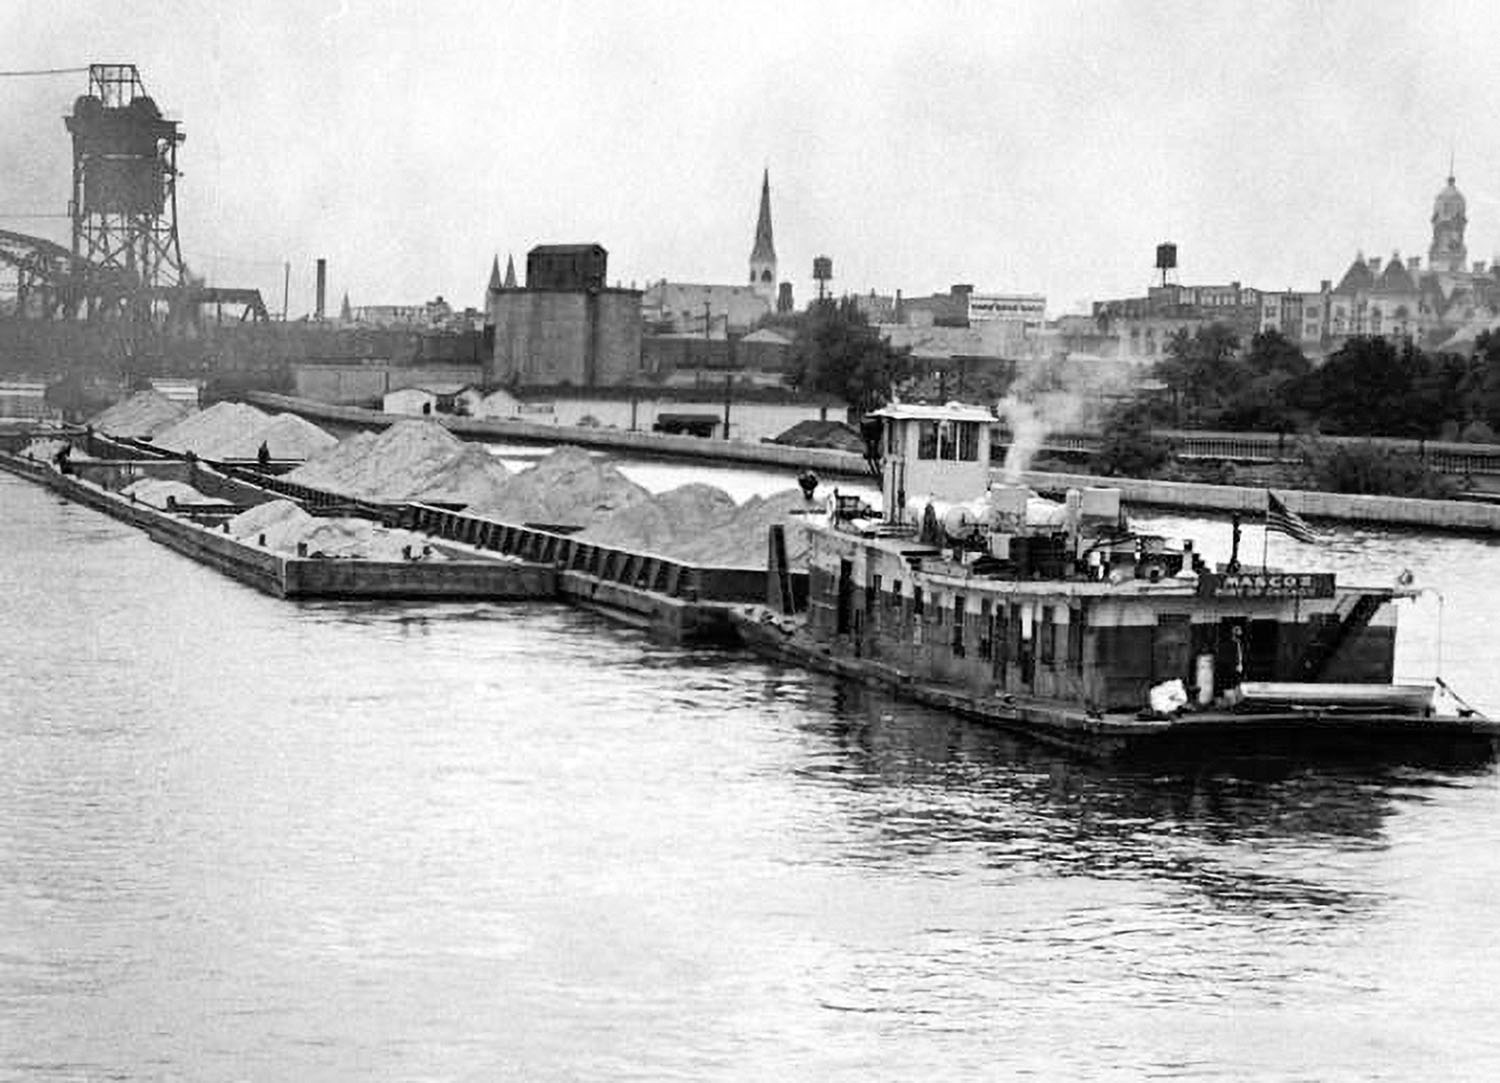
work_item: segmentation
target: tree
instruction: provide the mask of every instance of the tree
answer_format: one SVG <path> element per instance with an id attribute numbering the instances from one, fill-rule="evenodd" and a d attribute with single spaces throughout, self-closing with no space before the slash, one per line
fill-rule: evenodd
<path id="1" fill-rule="evenodd" d="M 1141 401 L 1123 403 L 1109 411 L 1101 425 L 1103 438 L 1096 462 L 1098 469 L 1107 476 L 1136 477 L 1149 477 L 1166 464 L 1171 454 L 1170 446 L 1153 432 L 1149 405 Z"/>
<path id="2" fill-rule="evenodd" d="M 1300 427 L 1288 397 L 1290 390 L 1311 371 L 1310 363 L 1299 347 L 1277 330 L 1259 332 L 1252 338 L 1250 346 L 1238 363 L 1230 366 L 1233 375 L 1218 423 L 1227 428 L 1239 430 L 1254 429 L 1283 432 Z"/>
<path id="3" fill-rule="evenodd" d="M 1323 432 L 1352 435 L 1378 435 L 1391 436 L 1426 435 L 1421 431 L 1414 431 L 1414 423 L 1412 393 L 1416 352 L 1409 345 L 1402 351 L 1384 337 L 1359 337 L 1349 339 L 1323 366 L 1298 383 L 1295 393 L 1297 404 L 1317 419 Z"/>
<path id="4" fill-rule="evenodd" d="M 792 346 L 791 382 L 799 389 L 837 395 L 844 399 L 859 417 L 889 402 L 893 386 L 911 375 L 911 362 L 908 351 L 894 349 L 883 339 L 850 297 L 836 301 L 821 301 L 814 305 L 801 325 Z"/>
<path id="5" fill-rule="evenodd" d="M 1476 340 L 1472 367 L 1463 389 L 1466 409 L 1470 417 L 1483 422 L 1492 430 L 1500 431 L 1500 333 L 1488 330 L 1481 333 Z"/>
<path id="6" fill-rule="evenodd" d="M 1180 408 L 1179 422 L 1190 426 L 1216 422 L 1227 397 L 1242 381 L 1236 360 L 1239 341 L 1233 330 L 1225 324 L 1213 323 L 1199 328 L 1191 335 L 1185 327 L 1174 333 L 1168 343 L 1166 356 L 1155 366 L 1155 376 L 1167 384 Z"/>

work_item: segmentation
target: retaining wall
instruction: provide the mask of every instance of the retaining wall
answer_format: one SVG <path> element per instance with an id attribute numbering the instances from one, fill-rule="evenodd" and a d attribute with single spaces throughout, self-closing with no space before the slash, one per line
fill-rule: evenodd
<path id="1" fill-rule="evenodd" d="M 615 450 L 639 456 L 724 462 L 787 470 L 789 489 L 796 474 L 809 468 L 824 475 L 873 479 L 867 461 L 858 454 L 822 448 L 798 448 L 775 444 L 652 433 L 597 427 L 571 427 L 508 419 L 476 419 L 444 415 L 429 417 L 460 436 L 479 441 L 578 445 L 582 447 Z M 296 413 L 314 421 L 322 420 L 366 428 L 382 428 L 410 418 L 362 408 L 339 406 L 263 392 L 245 393 L 245 400 L 266 409 Z"/>
<path id="2" fill-rule="evenodd" d="M 1411 527 L 1425 530 L 1489 533 L 1500 532 L 1500 505 L 1458 501 L 1277 489 L 1276 493 L 1291 510 L 1310 518 Z M 1067 474 L 1028 472 L 1022 475 L 1022 482 L 1041 492 L 1056 493 L 1071 488 L 1107 486 L 1120 489 L 1124 503 L 1193 512 L 1205 510 L 1263 516 L 1267 508 L 1267 489 Z M 1001 477 L 998 471 L 991 476 L 998 481 Z"/>

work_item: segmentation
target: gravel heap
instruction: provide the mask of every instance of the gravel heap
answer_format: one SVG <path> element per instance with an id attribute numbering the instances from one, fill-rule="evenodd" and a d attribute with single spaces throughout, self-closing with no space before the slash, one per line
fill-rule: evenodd
<path id="1" fill-rule="evenodd" d="M 337 441 L 326 431 L 296 415 L 288 413 L 269 415 L 248 404 L 220 402 L 156 433 L 152 442 L 166 449 L 181 452 L 191 451 L 204 459 L 255 459 L 262 443 L 266 444 L 272 458 L 297 460 L 334 445 Z"/>
<path id="2" fill-rule="evenodd" d="M 437 471 L 431 475 L 410 495 L 409 499 L 435 503 L 450 503 L 471 506 L 497 499 L 509 484 L 513 476 L 508 468 L 483 447 L 475 444 L 462 443 L 461 449 Z"/>
<path id="3" fill-rule="evenodd" d="M 515 475 L 496 497 L 470 506 L 470 512 L 513 523 L 527 522 L 576 526 L 586 526 L 628 507 L 645 502 L 652 497 L 648 490 L 627 478 L 614 465 L 598 460 L 579 447 L 565 446 L 556 449 L 534 466 Z"/>
<path id="4" fill-rule="evenodd" d="M 272 459 L 283 460 L 304 460 L 318 451 L 336 445 L 337 439 L 322 428 L 291 412 L 273 415 L 266 424 L 252 433 L 244 443 L 228 443 L 218 454 L 223 458 L 257 458 L 261 442 L 265 443 Z"/>
<path id="5" fill-rule="evenodd" d="M 788 558 L 794 564 L 805 559 L 808 549 L 804 516 L 799 513 L 809 509 L 800 489 L 789 489 L 764 497 L 753 497 L 740 506 L 729 519 L 701 533 L 687 531 L 676 558 L 687 563 L 707 566 L 767 568 L 769 526 L 779 524 L 785 526 Z"/>
<path id="6" fill-rule="evenodd" d="M 357 518 L 322 518 L 311 515 L 291 501 L 276 500 L 253 507 L 227 521 L 230 535 L 255 545 L 263 534 L 267 549 L 289 555 L 296 555 L 299 543 L 306 544 L 308 556 L 393 562 L 405 560 L 404 548 L 409 547 L 412 554 L 421 554 L 430 543 L 426 536 L 403 530 L 388 529 L 368 520 Z M 429 550 L 424 560 L 447 559 L 435 550 Z"/>
<path id="7" fill-rule="evenodd" d="M 578 533 L 577 538 L 602 545 L 652 554 L 702 566 L 766 568 L 769 526 L 779 523 L 787 527 L 788 558 L 794 562 L 806 556 L 807 544 L 802 513 L 808 506 L 799 489 L 786 490 L 767 497 L 754 497 L 738 506 L 728 494 L 714 487 L 695 483 L 668 491 L 610 515 Z"/>
<path id="8" fill-rule="evenodd" d="M 119 437 L 142 438 L 150 436 L 174 425 L 193 412 L 193 408 L 185 404 L 169 399 L 155 390 L 142 390 L 90 418 L 88 424 L 101 433 Z"/>
<path id="9" fill-rule="evenodd" d="M 376 434 L 366 431 L 361 431 L 309 456 L 305 463 L 285 475 L 287 480 L 314 487 L 349 493 L 355 469 L 361 465 L 377 438 Z"/>
<path id="10" fill-rule="evenodd" d="M 736 512 L 737 506 L 730 495 L 714 486 L 698 483 L 690 483 L 653 496 L 646 500 L 623 508 L 589 526 L 575 536 L 595 544 L 670 557 L 682 548 L 690 534 L 711 529 L 729 520 Z"/>
<path id="11" fill-rule="evenodd" d="M 121 489 L 122 495 L 129 496 L 141 503 L 160 509 L 167 509 L 169 497 L 180 504 L 191 503 L 211 503 L 211 499 L 186 483 L 172 480 L 151 478 L 142 478 Z"/>
<path id="12" fill-rule="evenodd" d="M 482 447 L 464 442 L 436 422 L 414 420 L 398 422 L 377 436 L 361 432 L 312 457 L 285 477 L 291 481 L 352 496 L 386 500 L 418 500 L 469 505 L 490 500 L 499 494 L 510 480 L 510 470 Z"/>
<path id="13" fill-rule="evenodd" d="M 251 435 L 267 423 L 269 416 L 253 406 L 225 401 L 192 414 L 155 434 L 153 443 L 169 450 L 180 452 L 191 451 L 201 457 L 208 458 L 221 457 L 216 451 L 220 446 L 248 441 Z M 249 455 L 254 458 L 255 447 Z"/>

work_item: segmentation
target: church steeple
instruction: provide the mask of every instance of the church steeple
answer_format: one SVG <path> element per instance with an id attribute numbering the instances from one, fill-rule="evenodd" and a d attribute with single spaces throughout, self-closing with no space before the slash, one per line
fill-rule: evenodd
<path id="1" fill-rule="evenodd" d="M 764 298 L 770 306 L 774 306 L 777 292 L 776 257 L 774 246 L 770 205 L 768 168 L 763 175 L 763 183 L 754 243 L 749 263 L 750 282 L 756 293 Z"/>
<path id="2" fill-rule="evenodd" d="M 503 286 L 504 289 L 513 289 L 517 288 L 517 282 L 513 255 L 508 255 L 507 264 Z"/>
<path id="3" fill-rule="evenodd" d="M 501 288 L 501 280 L 498 262 L 498 255 L 496 255 L 492 262 L 492 267 L 487 286 L 487 292 L 493 292 L 497 291 Z"/>

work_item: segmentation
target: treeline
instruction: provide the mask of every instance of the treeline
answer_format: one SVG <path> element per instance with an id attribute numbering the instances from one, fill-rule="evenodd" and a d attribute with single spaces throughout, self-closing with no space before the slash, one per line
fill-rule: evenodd
<path id="1" fill-rule="evenodd" d="M 1300 452 L 1301 464 L 1286 471 L 1282 483 L 1310 489 L 1433 497 L 1452 496 L 1458 486 L 1414 457 L 1376 444 L 1348 446 L 1320 443 L 1319 435 L 1494 442 L 1500 429 L 1500 333 L 1482 332 L 1471 355 L 1422 351 L 1409 342 L 1395 342 L 1379 337 L 1354 337 L 1315 368 L 1298 347 L 1276 331 L 1258 333 L 1244 349 L 1230 329 L 1218 324 L 1175 334 L 1152 374 L 1163 388 L 1144 390 L 1111 412 L 1104 425 L 1105 442 L 1095 464 L 1107 474 L 1167 477 L 1186 469 L 1174 459 L 1172 446 L 1155 430 L 1166 428 L 1269 432 L 1285 435 Z"/>
<path id="2" fill-rule="evenodd" d="M 1315 368 L 1296 345 L 1276 331 L 1258 333 L 1244 349 L 1230 328 L 1217 324 L 1173 335 L 1164 358 L 1153 371 L 1167 393 L 1142 395 L 1132 406 L 1151 423 L 1166 427 L 1494 442 L 1500 429 L 1500 334 L 1482 332 L 1471 355 L 1426 352 L 1407 342 L 1395 342 L 1379 337 L 1353 337 Z"/>

